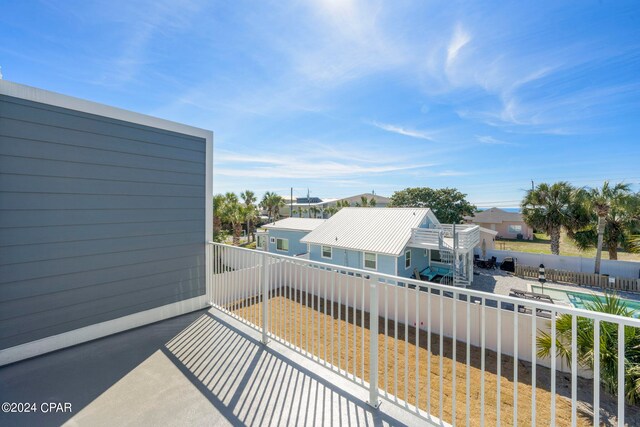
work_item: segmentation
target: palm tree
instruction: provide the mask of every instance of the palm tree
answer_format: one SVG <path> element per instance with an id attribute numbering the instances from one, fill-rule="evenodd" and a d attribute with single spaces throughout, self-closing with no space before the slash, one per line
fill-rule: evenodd
<path id="1" fill-rule="evenodd" d="M 335 206 L 330 206 L 325 209 L 325 213 L 326 213 L 328 217 L 330 217 L 337 213 L 339 209 Z"/>
<path id="2" fill-rule="evenodd" d="M 631 234 L 640 222 L 636 210 L 640 204 L 637 196 L 632 193 L 629 185 L 620 183 L 612 186 L 606 180 L 602 187 L 584 190 L 582 200 L 585 208 L 590 216 L 588 224 L 571 236 L 576 242 L 579 248 L 584 249 L 596 246 L 595 274 L 599 274 L 603 244 L 607 247 L 610 259 L 617 260 L 617 249 L 620 244 L 624 249 L 631 246 Z"/>
<path id="3" fill-rule="evenodd" d="M 239 245 L 240 241 L 240 237 L 242 230 L 242 225 L 246 218 L 245 207 L 239 203 L 238 197 L 234 193 L 228 192 L 224 196 L 222 211 L 222 216 L 226 222 L 231 223 L 233 239 L 232 241 L 233 245 Z"/>
<path id="4" fill-rule="evenodd" d="M 618 325 L 610 322 L 601 321 L 600 326 L 600 373 L 601 381 L 606 390 L 613 394 L 617 393 L 617 361 Z M 625 398 L 629 404 L 637 404 L 640 400 L 640 328 L 624 326 L 625 350 Z M 577 321 L 576 341 L 577 359 L 579 365 L 592 369 L 594 365 L 593 353 L 594 345 L 594 320 L 578 316 Z M 557 355 L 566 361 L 570 366 L 572 357 L 571 349 L 572 335 L 572 315 L 564 314 L 556 318 L 556 347 Z M 634 316 L 634 311 L 628 308 L 624 302 L 615 295 L 607 295 L 603 300 L 596 298 L 594 302 L 584 304 L 588 310 L 628 317 Z M 551 357 L 551 348 L 553 341 L 549 333 L 540 331 L 537 338 L 538 356 L 545 358 Z"/>
<path id="5" fill-rule="evenodd" d="M 273 192 L 266 192 L 263 197 L 261 204 L 263 208 L 267 210 L 270 221 L 279 217 L 279 209 L 285 205 L 284 199 L 280 196 Z"/>
<path id="6" fill-rule="evenodd" d="M 253 234 L 252 225 L 253 221 L 258 218 L 255 211 L 255 205 L 254 205 L 257 200 L 254 191 L 246 190 L 240 194 L 247 210 L 246 214 L 247 214 L 246 222 L 247 232 L 247 243 L 251 240 L 248 238 L 252 235 L 255 241 L 255 235 Z"/>
<path id="7" fill-rule="evenodd" d="M 569 231 L 576 230 L 583 220 L 580 209 L 576 190 L 567 182 L 558 182 L 551 185 L 544 183 L 539 184 L 535 189 L 528 190 L 521 204 L 523 216 L 526 223 L 534 229 L 542 230 L 550 236 L 551 254 L 559 255 L 561 231 L 563 227 Z"/>
<path id="8" fill-rule="evenodd" d="M 320 210 L 317 207 L 313 206 L 311 208 L 310 206 L 308 210 L 309 212 L 309 217 L 312 218 L 317 218 L 317 215 Z"/>
<path id="9" fill-rule="evenodd" d="M 216 194 L 213 199 L 213 240 L 217 242 L 221 241 L 223 236 L 222 229 L 222 221 L 223 211 L 222 213 L 225 197 L 221 194 Z"/>

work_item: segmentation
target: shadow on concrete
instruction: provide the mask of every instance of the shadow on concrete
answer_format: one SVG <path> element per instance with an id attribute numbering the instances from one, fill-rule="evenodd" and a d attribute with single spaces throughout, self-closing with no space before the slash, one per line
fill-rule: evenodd
<path id="1" fill-rule="evenodd" d="M 406 424 L 391 415 L 372 408 L 363 400 L 346 391 L 344 386 L 329 380 L 321 371 L 325 368 L 317 367 L 320 374 L 262 343 L 253 337 L 217 316 L 207 313 L 208 318 L 198 321 L 165 347 L 162 351 L 231 425 L 262 425 L 266 420 L 275 425 L 372 425 L 377 426 L 388 425 L 401 426 Z"/>
<path id="2" fill-rule="evenodd" d="M 164 347 L 165 343 L 201 316 L 207 310 L 201 310 L 141 327 L 19 362 L 0 368 L 0 394 L 2 402 L 24 402 L 36 403 L 38 411 L 34 413 L 0 413 L 0 425 L 23 426 L 60 425 L 67 421 L 151 355 Z M 71 403 L 72 413 L 43 413 L 39 407 L 44 402 Z"/>

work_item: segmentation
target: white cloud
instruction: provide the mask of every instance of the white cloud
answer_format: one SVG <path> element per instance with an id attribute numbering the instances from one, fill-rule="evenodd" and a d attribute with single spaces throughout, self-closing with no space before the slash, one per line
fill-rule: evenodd
<path id="1" fill-rule="evenodd" d="M 447 49 L 446 66 L 450 67 L 457 57 L 461 49 L 471 41 L 471 37 L 469 33 L 463 28 L 461 24 L 457 24 L 455 28 L 453 35 L 448 45 Z"/>
<path id="2" fill-rule="evenodd" d="M 432 141 L 435 141 L 433 134 L 425 131 L 409 129 L 394 125 L 390 124 L 381 123 L 375 122 L 371 122 L 371 125 L 388 132 L 399 134 L 405 136 Z"/>
<path id="3" fill-rule="evenodd" d="M 478 136 L 477 134 L 476 139 L 477 141 L 484 144 L 499 145 L 512 145 L 512 143 L 505 141 L 497 139 L 491 136 Z"/>

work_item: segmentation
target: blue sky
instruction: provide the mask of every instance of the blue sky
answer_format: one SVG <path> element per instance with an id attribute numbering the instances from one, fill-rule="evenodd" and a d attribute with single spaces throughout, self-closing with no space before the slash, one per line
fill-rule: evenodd
<path id="1" fill-rule="evenodd" d="M 271 1 L 24 1 L 5 1 L 0 14 L 0 64 L 5 79 L 211 129 L 215 134 L 215 191 L 273 191 L 305 195 L 308 187 L 314 196 L 337 197 L 372 191 L 385 196 L 409 186 L 457 187 L 479 206 L 516 206 L 531 182 L 567 180 L 575 184 L 594 186 L 606 179 L 631 183 L 640 191 L 640 2 L 608 1 L 469 2 L 443 1 L 351 1 L 347 0 Z"/>

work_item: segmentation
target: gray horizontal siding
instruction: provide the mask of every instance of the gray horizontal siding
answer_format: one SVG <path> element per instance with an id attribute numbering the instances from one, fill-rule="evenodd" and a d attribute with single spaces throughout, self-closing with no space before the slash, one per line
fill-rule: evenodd
<path id="1" fill-rule="evenodd" d="M 165 184 L 202 186 L 202 175 L 198 174 L 157 170 L 98 164 L 96 159 L 88 159 L 82 162 L 76 162 L 65 160 L 57 160 L 28 157 L 8 156 L 0 154 L 0 169 L 3 173 L 24 174 L 27 169 L 33 175 L 56 177 L 83 178 L 87 179 Z"/>
<path id="2" fill-rule="evenodd" d="M 205 166 L 206 141 L 201 138 L 0 95 L 0 349 L 5 348 L 204 294 Z"/>

